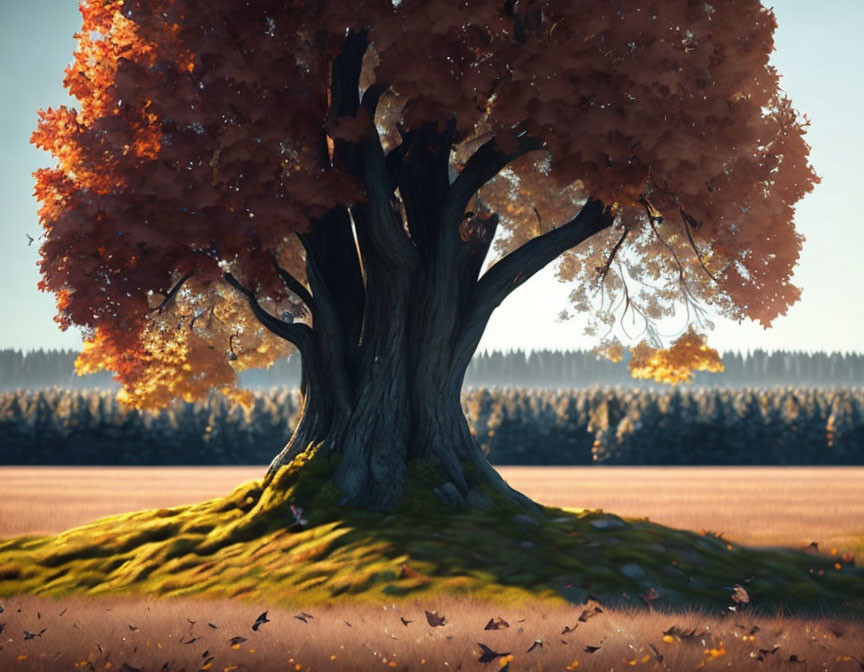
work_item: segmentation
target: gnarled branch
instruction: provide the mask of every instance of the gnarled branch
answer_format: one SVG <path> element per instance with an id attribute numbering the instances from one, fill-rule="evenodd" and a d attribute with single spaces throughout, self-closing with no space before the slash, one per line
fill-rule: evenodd
<path id="1" fill-rule="evenodd" d="M 176 283 L 174 287 L 169 290 L 164 299 L 159 305 L 147 311 L 148 313 L 158 311 L 160 315 L 167 306 L 174 298 L 183 285 L 193 274 L 192 272 L 188 272 Z"/>
<path id="2" fill-rule="evenodd" d="M 270 331 L 297 346 L 303 357 L 311 355 L 313 346 L 313 335 L 312 330 L 308 325 L 301 323 L 287 324 L 263 309 L 260 305 L 253 292 L 242 285 L 229 271 L 222 275 L 228 283 L 244 295 L 258 321 Z"/>
<path id="3" fill-rule="evenodd" d="M 495 263 L 480 279 L 477 283 L 463 319 L 463 326 L 454 350 L 453 371 L 463 371 L 477 347 L 490 317 L 494 311 L 509 294 L 562 253 L 612 225 L 613 217 L 608 207 L 599 200 L 589 200 L 575 217 L 565 224 L 531 240 Z"/>
<path id="4" fill-rule="evenodd" d="M 517 138 L 517 148 L 511 152 L 505 152 L 500 149 L 493 138 L 482 145 L 477 150 L 469 159 L 451 186 L 448 202 L 447 211 L 460 215 L 476 192 L 510 163 L 519 158 L 530 151 L 538 150 L 544 148 L 544 143 L 541 139 L 534 136 L 523 134 Z"/>
<path id="5" fill-rule="evenodd" d="M 298 280 L 285 269 L 279 266 L 278 262 L 274 256 L 273 261 L 274 268 L 280 276 L 288 289 L 300 298 L 314 316 L 316 308 L 313 296 L 309 290 Z"/>

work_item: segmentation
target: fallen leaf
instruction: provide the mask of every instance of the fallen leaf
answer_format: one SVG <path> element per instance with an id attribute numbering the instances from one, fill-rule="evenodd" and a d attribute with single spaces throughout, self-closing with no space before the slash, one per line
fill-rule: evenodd
<path id="1" fill-rule="evenodd" d="M 485 663 L 491 662 L 493 660 L 498 657 L 503 657 L 509 655 L 509 652 L 503 652 L 499 653 L 494 651 L 484 644 L 477 642 L 483 651 L 483 653 L 478 660 L 478 662 Z"/>
<path id="2" fill-rule="evenodd" d="M 677 636 L 683 639 L 687 639 L 695 637 L 696 629 L 691 630 L 689 633 L 678 627 L 674 625 L 667 630 L 663 632 L 664 635 L 668 635 Z"/>
<path id="3" fill-rule="evenodd" d="M 43 628 L 40 632 L 36 633 L 34 633 L 30 632 L 25 629 L 24 631 L 25 635 L 24 640 L 28 640 L 32 639 L 36 637 L 41 637 L 44 632 L 45 632 L 47 628 Z"/>
<path id="4" fill-rule="evenodd" d="M 495 630 L 505 628 L 509 628 L 509 624 L 500 617 L 497 619 L 491 618 L 484 628 L 484 630 Z"/>
<path id="5" fill-rule="evenodd" d="M 437 611 L 431 611 L 426 610 L 425 613 L 427 621 L 431 627 L 436 627 L 445 625 L 445 616 L 437 616 Z"/>
<path id="6" fill-rule="evenodd" d="M 266 611 L 259 615 L 255 622 L 252 626 L 252 631 L 258 631 L 259 627 L 264 624 L 271 621 L 267 617 L 268 612 Z"/>
<path id="7" fill-rule="evenodd" d="M 746 604 L 750 601 L 748 592 L 740 584 L 736 584 L 733 589 L 732 600 L 737 603 L 742 604 Z"/>
<path id="8" fill-rule="evenodd" d="M 589 618 L 596 616 L 597 614 L 602 613 L 602 609 L 598 607 L 594 607 L 593 609 L 587 609 L 583 610 L 578 619 L 581 622 L 587 622 Z"/>

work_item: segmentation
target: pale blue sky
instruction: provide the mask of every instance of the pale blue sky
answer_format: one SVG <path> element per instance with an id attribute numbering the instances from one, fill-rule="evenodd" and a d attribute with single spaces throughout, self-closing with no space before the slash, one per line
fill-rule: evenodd
<path id="1" fill-rule="evenodd" d="M 864 132 L 860 123 L 864 102 L 864 44 L 859 33 L 864 22 L 864 3 L 860 0 L 778 0 L 773 4 L 779 24 L 773 61 L 783 76 L 782 85 L 800 110 L 813 121 L 808 135 L 814 166 L 824 181 L 799 205 L 797 217 L 798 228 L 807 238 L 795 281 L 803 288 L 803 299 L 767 331 L 755 325 L 719 322 L 709 341 L 720 350 L 774 349 L 864 351 L 864 221 L 859 200 L 864 189 Z M 0 0 L 0 150 L 0 267 L 5 281 L 0 292 L 0 348 L 79 347 L 81 338 L 76 331 L 61 332 L 53 321 L 54 297 L 38 292 L 37 245 L 28 246 L 26 235 L 39 236 L 31 172 L 48 163 L 49 157 L 28 144 L 38 109 L 69 101 L 60 83 L 75 46 L 72 35 L 80 26 L 76 0 Z M 528 282 L 506 301 L 492 319 L 481 348 L 587 348 L 594 344 L 583 336 L 579 317 L 563 324 L 554 322 L 558 312 L 567 306 L 568 287 L 556 283 L 548 271 Z"/>

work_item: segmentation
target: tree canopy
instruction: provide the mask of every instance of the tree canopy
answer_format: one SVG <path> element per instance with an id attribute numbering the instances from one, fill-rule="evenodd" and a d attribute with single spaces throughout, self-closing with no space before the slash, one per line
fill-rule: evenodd
<path id="1" fill-rule="evenodd" d="M 705 327 L 704 311 L 768 325 L 801 295 L 790 279 L 803 241 L 793 223 L 794 205 L 819 181 L 808 162 L 807 123 L 792 107 L 770 62 L 776 19 L 758 0 L 727 0 L 713 4 L 688 0 L 551 0 L 455 3 L 420 0 L 311 0 L 195 3 L 176 0 L 84 0 L 77 52 L 63 82 L 80 104 L 42 111 L 32 142 L 54 155 L 56 166 L 35 173 L 43 235 L 40 288 L 57 294 L 58 324 L 85 329 L 81 371 L 110 368 L 124 385 L 124 399 L 139 406 L 162 406 L 174 398 L 198 399 L 212 387 L 231 386 L 239 369 L 266 366 L 292 349 L 267 319 L 294 326 L 311 317 L 307 252 L 298 234 L 311 234 L 333 208 L 373 207 L 376 197 L 358 164 L 377 146 L 394 185 L 390 203 L 402 217 L 386 232 L 423 256 L 431 234 L 421 215 L 431 205 L 403 188 L 413 177 L 405 161 L 443 163 L 450 180 L 437 191 L 461 218 L 458 233 L 479 272 L 492 242 L 498 265 L 572 221 L 584 204 L 601 203 L 615 221 L 561 254 L 558 277 L 573 284 L 572 310 L 590 316 L 588 328 L 616 355 L 615 325 L 624 310 L 643 321 L 647 342 L 634 352 L 635 374 L 675 380 L 686 378 L 689 367 L 716 367 L 716 358 L 695 331 L 688 331 L 673 348 L 663 349 L 653 325 L 685 304 L 690 321 Z M 475 285 L 482 289 L 502 280 L 493 263 Z M 423 138 L 449 138 L 441 156 Z M 515 287 L 538 269 L 531 267 L 506 282 Z"/>

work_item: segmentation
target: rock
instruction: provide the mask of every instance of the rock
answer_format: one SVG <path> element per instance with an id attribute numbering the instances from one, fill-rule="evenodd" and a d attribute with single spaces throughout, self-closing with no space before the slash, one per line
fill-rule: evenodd
<path id="1" fill-rule="evenodd" d="M 466 501 L 459 492 L 457 488 L 451 482 L 447 482 L 438 488 L 433 489 L 434 493 L 445 506 L 460 508 L 466 508 Z"/>
<path id="2" fill-rule="evenodd" d="M 668 576 L 677 579 L 682 579 L 689 582 L 689 574 L 675 566 L 666 566 L 662 567 L 662 571 Z"/>
<path id="3" fill-rule="evenodd" d="M 525 540 L 521 542 L 521 547 L 527 549 L 531 549 L 535 547 L 535 546 L 534 542 L 527 540 Z"/>
<path id="4" fill-rule="evenodd" d="M 637 580 L 644 578 L 646 575 L 644 569 L 639 565 L 635 563 L 627 563 L 619 568 L 619 572 L 625 576 L 632 579 Z"/>
<path id="5" fill-rule="evenodd" d="M 596 529 L 601 530 L 617 529 L 625 527 L 625 523 L 621 519 L 609 517 L 601 518 L 591 521 L 591 526 Z"/>
<path id="6" fill-rule="evenodd" d="M 532 517 L 525 514 L 514 514 L 511 519 L 515 522 L 535 526 L 540 526 L 540 522 Z"/>
<path id="7" fill-rule="evenodd" d="M 487 496 L 475 489 L 475 490 L 470 491 L 466 499 L 468 503 L 472 508 L 487 511 L 491 510 L 493 507 L 493 501 Z"/>

